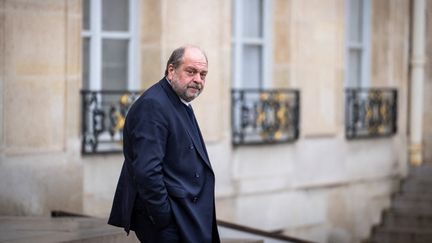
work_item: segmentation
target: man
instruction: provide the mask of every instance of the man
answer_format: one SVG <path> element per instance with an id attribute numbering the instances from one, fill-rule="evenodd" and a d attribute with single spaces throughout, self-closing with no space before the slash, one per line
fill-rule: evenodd
<path id="1" fill-rule="evenodd" d="M 141 242 L 153 242 L 157 243 L 170 242 L 191 242 L 195 243 L 220 242 L 216 223 L 214 190 L 215 180 L 204 142 L 190 104 L 203 90 L 208 69 L 208 61 L 206 55 L 200 48 L 193 46 L 184 46 L 175 50 L 168 60 L 164 78 L 150 88 L 133 104 L 128 113 L 123 132 L 124 162 L 114 199 L 112 210 L 108 224 L 125 228 L 126 233 L 133 229 Z"/>

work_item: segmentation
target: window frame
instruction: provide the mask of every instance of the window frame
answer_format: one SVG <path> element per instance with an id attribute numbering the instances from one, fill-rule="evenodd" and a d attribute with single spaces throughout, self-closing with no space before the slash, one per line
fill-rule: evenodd
<path id="1" fill-rule="evenodd" d="M 346 71 L 345 76 L 345 86 L 351 88 L 363 88 L 370 87 L 371 71 L 371 25 L 372 21 L 371 6 L 371 0 L 362 0 L 362 13 L 360 21 L 361 21 L 361 32 L 359 35 L 361 40 L 358 42 L 352 42 L 350 39 L 351 18 L 350 17 L 351 12 L 350 3 L 353 0 L 346 0 L 346 42 L 345 40 L 346 48 L 346 56 L 345 67 Z M 359 82 L 353 86 L 352 81 L 349 80 L 351 68 L 350 67 L 350 56 L 351 50 L 359 50 L 361 54 L 360 55 L 360 77 L 358 78 Z"/>
<path id="2" fill-rule="evenodd" d="M 232 26 L 235 30 L 232 34 L 233 58 L 232 79 L 233 79 L 232 86 L 234 89 L 243 88 L 242 83 L 243 64 L 242 59 L 245 46 L 261 46 L 262 54 L 261 60 L 262 66 L 262 71 L 259 83 L 260 89 L 268 88 L 272 88 L 272 72 L 271 67 L 272 61 L 272 23 L 271 19 L 272 15 L 272 7 L 273 5 L 272 0 L 263 0 L 263 15 L 261 20 L 262 22 L 262 37 L 251 38 L 251 37 L 243 37 L 243 27 L 242 23 L 243 17 L 243 4 L 245 0 L 233 0 L 233 21 Z"/>
<path id="3" fill-rule="evenodd" d="M 98 91 L 102 90 L 102 82 L 103 40 L 128 40 L 128 48 L 127 87 L 128 90 L 138 90 L 140 87 L 139 50 L 139 12 L 140 0 L 128 0 L 129 4 L 128 31 L 104 31 L 102 28 L 102 0 L 86 0 L 90 2 L 89 20 L 90 24 L 90 28 L 86 30 L 82 28 L 81 33 L 81 37 L 83 41 L 87 38 L 89 39 L 89 84 L 88 90 Z"/>

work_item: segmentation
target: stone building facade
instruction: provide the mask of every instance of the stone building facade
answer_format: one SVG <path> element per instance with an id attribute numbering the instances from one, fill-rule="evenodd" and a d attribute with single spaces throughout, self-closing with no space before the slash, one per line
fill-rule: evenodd
<path id="1" fill-rule="evenodd" d="M 103 39 L 126 39 L 133 51 L 128 53 L 128 89 L 144 90 L 162 77 L 166 60 L 173 49 L 184 43 L 197 44 L 207 51 L 209 62 L 209 73 L 205 90 L 193 105 L 206 141 L 217 180 L 217 212 L 220 219 L 270 231 L 280 231 L 285 234 L 321 242 L 359 242 L 368 236 L 371 226 L 379 222 L 381 211 L 389 205 L 391 195 L 408 169 L 409 145 L 410 60 L 412 22 L 411 1 L 407 0 L 324 0 L 259 0 L 247 2 L 236 0 L 177 1 L 173 0 L 129 0 L 128 10 L 130 34 L 94 32 Z M 92 52 L 95 44 L 105 53 L 104 44 L 91 43 L 94 33 L 92 29 L 86 32 L 86 21 L 92 23 L 94 14 L 104 14 L 103 1 L 57 0 L 32 1 L 28 0 L 0 0 L 0 215 L 48 215 L 53 209 L 104 217 L 108 216 L 115 187 L 123 159 L 121 153 L 83 154 L 82 150 L 84 119 L 82 90 L 102 86 L 92 81 L 105 66 L 92 58 L 101 58 L 100 53 Z M 257 81 L 250 87 L 260 90 L 293 89 L 299 91 L 298 136 L 289 143 L 274 142 L 251 145 L 233 144 L 233 109 L 232 89 L 248 88 L 253 79 Z M 391 88 L 397 90 L 397 131 L 388 136 L 363 139 L 346 139 L 346 87 L 364 88 Z M 432 88 L 432 34 L 427 34 L 423 121 L 424 149 L 432 144 L 432 98 L 428 94 Z M 432 32 L 432 4 L 428 2 L 426 11 L 427 33 Z M 357 25 L 362 36 L 358 44 L 348 41 Z M 432 161 L 431 151 L 423 149 L 424 161 Z M 238 31 L 258 34 L 253 38 L 241 35 Z M 360 75 L 355 83 L 350 80 L 350 75 Z M 358 63 L 354 53 L 362 53 Z M 100 66 L 94 70 L 93 62 Z"/>

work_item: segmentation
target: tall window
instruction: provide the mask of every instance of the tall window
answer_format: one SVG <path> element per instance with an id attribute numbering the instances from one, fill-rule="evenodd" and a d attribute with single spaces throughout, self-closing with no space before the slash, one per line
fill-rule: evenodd
<path id="1" fill-rule="evenodd" d="M 347 58 L 346 87 L 368 87 L 370 78 L 370 36 L 371 14 L 371 7 L 370 0 L 346 0 L 347 8 Z"/>
<path id="2" fill-rule="evenodd" d="M 233 52 L 233 88 L 261 88 L 269 86 L 271 81 L 269 66 L 271 49 L 270 30 L 271 0 L 234 0 L 233 3 Z"/>
<path id="3" fill-rule="evenodd" d="M 138 19 L 138 0 L 83 0 L 83 28 L 82 32 L 83 44 L 83 88 L 93 90 L 118 90 L 139 89 L 138 50 L 138 36 L 137 29 Z"/>

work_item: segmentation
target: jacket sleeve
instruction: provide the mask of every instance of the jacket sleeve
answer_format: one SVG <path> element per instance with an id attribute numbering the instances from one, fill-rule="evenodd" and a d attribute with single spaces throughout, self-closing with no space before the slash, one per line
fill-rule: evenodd
<path id="1" fill-rule="evenodd" d="M 172 215 L 164 180 L 163 173 L 163 161 L 165 154 L 165 150 L 167 139 L 169 135 L 166 116 L 164 116 L 162 106 L 157 102 L 153 100 L 144 100 L 134 111 L 130 124 L 128 124 L 130 135 L 129 143 L 131 147 L 132 159 L 129 166 L 134 180 L 137 187 L 139 199 L 144 203 L 149 219 L 157 228 L 162 228 L 170 223 Z"/>

